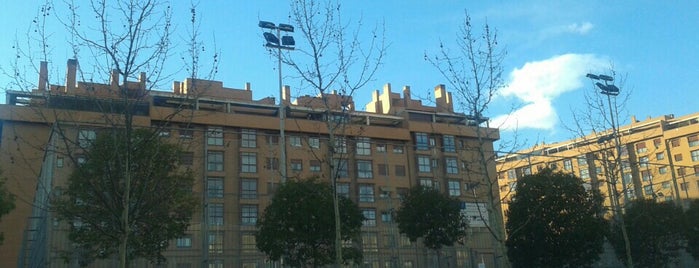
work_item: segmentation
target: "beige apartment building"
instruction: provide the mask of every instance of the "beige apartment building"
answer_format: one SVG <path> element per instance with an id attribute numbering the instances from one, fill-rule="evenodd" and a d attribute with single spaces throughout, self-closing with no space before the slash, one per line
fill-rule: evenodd
<path id="1" fill-rule="evenodd" d="M 639 121 L 633 116 L 630 124 L 618 127 L 620 155 L 617 152 L 617 147 L 611 130 L 576 139 L 550 144 L 541 144 L 497 159 L 500 194 L 505 201 L 502 206 L 504 212 L 507 208 L 507 204 L 516 190 L 516 179 L 546 167 L 559 171 L 572 173 L 584 180 L 586 187 L 597 187 L 605 196 L 605 205 L 611 208 L 611 183 L 615 181 L 621 205 L 627 199 L 645 198 L 660 201 L 670 201 L 687 206 L 687 200 L 699 198 L 699 112 L 679 117 L 668 115 Z M 621 169 L 615 168 L 617 155 L 621 156 Z"/>
<path id="2" fill-rule="evenodd" d="M 162 267 L 278 267 L 256 249 L 254 234 L 256 223 L 281 181 L 280 168 L 286 166 L 289 180 L 316 177 L 327 180 L 329 169 L 324 163 L 328 138 L 327 120 L 339 120 L 347 125 L 339 135 L 335 146 L 339 177 L 337 191 L 358 204 L 365 218 L 362 229 L 363 267 L 430 267 L 435 255 L 418 243 L 412 243 L 399 233 L 392 212 L 400 207 L 401 196 L 411 187 L 418 184 L 431 186 L 463 201 L 462 206 L 470 220 L 470 235 L 467 243 L 442 250 L 441 262 L 443 267 L 494 267 L 500 258 L 486 224 L 502 219 L 488 219 L 485 209 L 500 211 L 500 207 L 488 208 L 487 191 L 499 192 L 481 184 L 484 172 L 473 165 L 478 156 L 475 146 L 483 146 L 484 151 L 493 152 L 492 143 L 499 138 L 497 129 L 475 126 L 483 122 L 454 111 L 452 99 L 442 84 L 434 88 L 434 107 L 411 98 L 410 87 L 403 88 L 402 93 L 393 92 L 390 84 L 372 93 L 372 100 L 363 111 L 356 110 L 352 97 L 331 93 L 323 95 L 332 111 L 329 119 L 321 96 L 300 96 L 292 100 L 288 86 L 283 101 L 287 106 L 285 123 L 286 165 L 280 165 L 280 110 L 273 97 L 254 100 L 250 83 L 241 89 L 224 87 L 223 82 L 191 79 L 173 83 L 172 91 L 148 91 L 144 74 L 139 81 L 128 82 L 128 95 L 142 97 L 131 100 L 135 126 L 157 130 L 160 136 L 183 146 L 182 164 L 196 173 L 194 192 L 201 201 L 186 235 L 171 242 L 165 254 L 168 262 Z M 63 185 L 76 164 L 81 161 L 81 143 L 90 140 L 124 109 L 118 74 L 113 73 L 108 84 L 76 82 L 77 60 L 68 60 L 66 85 L 46 85 L 46 63 L 41 64 L 38 87 L 30 91 L 6 91 L 6 104 L 0 105 L 0 163 L 9 188 L 17 197 L 17 208 L 1 220 L 0 229 L 6 236 L 0 250 L 0 262 L 9 267 L 75 267 L 77 260 L 59 253 L 73 247 L 65 235 L 69 224 L 57 221 L 50 209 L 49 200 L 57 186 Z M 94 267 L 114 267 L 116 259 L 94 263 Z M 487 168 L 490 174 L 497 173 L 493 162 Z M 479 143 L 478 136 L 485 138 L 485 144 Z M 688 152 L 684 164 L 691 158 Z"/>

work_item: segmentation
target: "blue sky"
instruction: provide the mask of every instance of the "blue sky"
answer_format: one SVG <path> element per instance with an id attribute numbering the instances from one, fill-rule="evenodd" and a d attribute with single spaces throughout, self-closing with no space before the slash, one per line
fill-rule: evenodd
<path id="1" fill-rule="evenodd" d="M 584 74 L 607 72 L 612 64 L 618 74 L 626 79 L 621 90 L 631 94 L 621 121 L 628 124 L 627 114 L 641 119 L 669 114 L 684 115 L 698 111 L 699 95 L 694 79 L 699 76 L 699 29 L 699 1 L 543 1 L 536 0 L 514 1 L 451 1 L 386 0 L 382 1 L 342 1 L 343 19 L 363 20 L 365 28 L 384 23 L 386 40 L 390 43 L 387 56 L 374 80 L 354 95 L 359 110 L 369 101 L 371 92 L 390 82 L 397 93 L 404 85 L 409 85 L 414 96 L 429 97 L 435 85 L 446 82 L 432 66 L 424 60 L 424 55 L 437 53 L 441 41 L 452 48 L 466 9 L 477 27 L 487 22 L 498 30 L 500 42 L 508 54 L 503 62 L 507 86 L 495 100 L 487 115 L 494 120 L 493 125 L 503 126 L 502 139 L 507 142 L 515 137 L 514 127 L 520 144 L 529 146 L 541 141 L 552 142 L 564 140 L 576 136 L 562 127 L 572 120 L 572 111 L 583 109 L 585 104 L 581 101 L 585 92 L 594 90 Z M 217 49 L 221 51 L 221 65 L 215 78 L 228 87 L 241 88 L 250 81 L 255 99 L 278 95 L 276 62 L 263 47 L 262 32 L 256 25 L 259 20 L 288 23 L 289 6 L 287 1 L 272 0 L 250 1 L 209 0 L 199 3 L 199 13 L 202 17 L 201 34 L 212 50 L 214 37 Z M 9 1 L 0 11 L 0 67 L 7 68 L 15 56 L 13 48 L 15 38 L 22 42 L 42 0 Z M 60 73 L 65 67 L 65 62 L 72 54 L 65 42 L 67 36 L 59 25 L 53 24 L 49 29 L 54 44 L 49 59 L 51 67 Z M 176 14 L 174 21 L 178 31 L 185 30 L 189 17 L 189 1 L 173 1 L 172 6 Z M 183 33 L 177 32 L 175 50 L 184 51 Z M 0 90 L 12 89 L 7 76 L 0 76 Z M 296 87 L 299 82 L 287 77 L 285 83 Z M 175 73 L 173 80 L 184 80 L 185 73 Z M 88 59 L 79 59 L 83 66 Z M 169 83 L 161 86 L 168 91 Z M 37 75 L 29 73 L 31 79 Z M 303 40 L 297 36 L 297 43 Z M 172 72 L 179 70 L 173 66 Z"/>

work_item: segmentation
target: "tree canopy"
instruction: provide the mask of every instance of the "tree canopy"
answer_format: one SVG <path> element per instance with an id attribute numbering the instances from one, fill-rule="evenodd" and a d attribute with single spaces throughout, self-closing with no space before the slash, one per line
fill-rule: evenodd
<path id="1" fill-rule="evenodd" d="M 686 251 L 692 255 L 695 259 L 699 260 L 699 199 L 694 199 L 690 204 L 689 209 L 685 212 L 686 220 L 686 224 L 685 235 L 687 242 Z"/>
<path id="2" fill-rule="evenodd" d="M 423 238 L 423 244 L 428 248 L 436 251 L 440 250 L 443 246 L 451 246 L 456 242 L 462 242 L 467 238 L 468 221 L 461 211 L 461 205 L 458 199 L 449 197 L 432 188 L 418 185 L 412 188 L 403 200 L 400 208 L 397 212 L 396 219 L 400 232 L 406 235 L 411 241 L 415 242 L 418 238 Z"/>
<path id="3" fill-rule="evenodd" d="M 8 191 L 5 186 L 5 180 L 0 177 L 0 218 L 5 215 L 12 211 L 15 207 L 15 195 Z M 2 244 L 4 237 L 2 232 L 0 232 L 0 244 Z"/>
<path id="4" fill-rule="evenodd" d="M 165 260 L 160 253 L 168 247 L 169 241 L 183 235 L 189 224 L 196 205 L 196 199 L 192 193 L 193 177 L 190 171 L 178 169 L 180 150 L 176 145 L 168 144 L 147 130 L 135 130 L 131 135 L 131 139 L 127 141 L 124 129 L 113 129 L 99 134 L 86 151 L 86 161 L 74 170 L 65 187 L 61 188 L 59 196 L 53 201 L 53 207 L 60 219 L 71 223 L 69 234 L 70 240 L 77 244 L 82 263 L 88 263 L 97 258 L 108 258 L 117 253 L 121 239 L 124 235 L 128 236 L 127 254 L 129 259 L 142 258 L 155 262 Z M 129 169 L 131 189 L 129 201 L 128 234 L 124 229 L 122 224 L 123 216 L 125 180 L 124 176 L 126 153 L 130 155 L 132 161 Z"/>
<path id="5" fill-rule="evenodd" d="M 679 250 L 682 246 L 683 237 L 682 230 L 683 213 L 682 208 L 676 205 L 672 202 L 657 202 L 652 199 L 639 199 L 631 202 L 627 207 L 623 216 L 627 225 L 628 233 L 634 265 L 640 267 L 666 267 L 670 262 L 675 261 L 679 254 Z M 611 228 L 609 239 L 615 250 L 620 261 L 626 262 L 626 258 L 624 258 L 624 245 L 621 237 L 619 233 L 619 226 L 615 224 Z"/>
<path id="6" fill-rule="evenodd" d="M 597 189 L 586 190 L 582 180 L 570 174 L 566 174 L 546 169 L 537 174 L 525 176 L 517 181 L 517 188 L 506 214 L 507 219 L 506 228 L 508 235 L 506 243 L 508 250 L 508 256 L 514 267 L 584 267 L 589 266 L 598 259 L 603 249 L 604 237 L 607 226 L 605 220 L 601 217 L 602 207 L 602 197 Z"/>
<path id="7" fill-rule="evenodd" d="M 283 258 L 285 264 L 293 266 L 308 266 L 317 267 L 332 263 L 335 259 L 335 224 L 333 202 L 333 190 L 328 183 L 320 182 L 315 179 L 288 181 L 281 186 L 257 223 L 256 241 L 258 249 L 266 254 L 272 260 L 279 260 Z M 352 262 L 359 263 L 362 259 L 361 251 L 355 246 L 359 244 L 362 222 L 364 218 L 357 205 L 350 200 L 340 196 L 339 201 L 342 240 L 350 243 L 343 243 L 342 256 L 345 263 Z"/>

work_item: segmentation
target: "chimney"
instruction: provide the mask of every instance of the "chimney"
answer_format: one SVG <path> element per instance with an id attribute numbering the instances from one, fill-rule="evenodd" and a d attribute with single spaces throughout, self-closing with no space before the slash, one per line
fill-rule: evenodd
<path id="1" fill-rule="evenodd" d="M 66 84 L 66 91 L 74 90 L 75 89 L 77 85 L 76 81 L 77 71 L 77 66 L 78 64 L 77 59 L 69 59 L 67 62 Z"/>
<path id="2" fill-rule="evenodd" d="M 39 79 L 37 89 L 38 91 L 42 92 L 47 90 L 47 82 L 48 78 L 47 63 L 46 61 L 42 61 L 40 62 Z"/>
<path id="3" fill-rule="evenodd" d="M 117 69 L 113 69 L 111 72 L 110 81 L 110 85 L 116 87 L 119 85 L 119 73 Z"/>
<path id="4" fill-rule="evenodd" d="M 246 82 L 245 85 L 244 89 L 246 90 L 244 91 L 251 91 L 251 84 L 250 82 Z"/>
<path id="5" fill-rule="evenodd" d="M 141 90 L 145 90 L 146 89 L 146 85 L 147 81 L 146 74 L 145 72 L 141 72 L 139 75 L 139 81 L 141 89 Z"/>
<path id="6" fill-rule="evenodd" d="M 404 86 L 403 91 L 404 99 L 407 101 L 405 102 L 409 102 L 411 99 L 410 86 Z"/>
<path id="7" fill-rule="evenodd" d="M 177 81 L 174 81 L 173 84 L 173 92 L 178 95 L 182 93 L 181 90 L 181 82 Z"/>
<path id="8" fill-rule="evenodd" d="M 286 85 L 283 88 L 283 94 L 281 97 L 284 104 L 289 105 L 290 103 L 290 86 Z"/>

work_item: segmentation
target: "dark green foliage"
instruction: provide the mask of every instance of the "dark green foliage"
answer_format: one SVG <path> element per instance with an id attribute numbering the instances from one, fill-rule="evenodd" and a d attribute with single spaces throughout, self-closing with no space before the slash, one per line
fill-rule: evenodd
<path id="1" fill-rule="evenodd" d="M 451 246 L 456 242 L 462 242 L 467 238 L 468 220 L 461 213 L 461 205 L 458 199 L 448 197 L 437 190 L 429 187 L 416 186 L 412 188 L 402 202 L 401 207 L 397 212 L 396 219 L 400 232 L 406 235 L 411 241 L 415 242 L 419 238 L 423 238 L 423 242 L 426 247 L 433 250 L 438 251 L 444 246 Z"/>
<path id="2" fill-rule="evenodd" d="M 0 179 L 0 218 L 4 215 L 8 214 L 11 211 L 15 208 L 15 195 L 14 195 L 7 190 L 5 186 L 5 181 L 4 179 Z M 0 245 L 2 244 L 3 240 L 4 240 L 3 233 L 0 232 Z"/>
<path id="3" fill-rule="evenodd" d="M 699 260 L 699 199 L 694 199 L 690 204 L 689 209 L 685 213 L 687 226 L 686 224 L 685 235 L 687 241 L 687 246 L 686 251 L 692 255 L 694 259 Z"/>
<path id="4" fill-rule="evenodd" d="M 659 203 L 651 199 L 641 199 L 632 201 L 626 208 L 624 216 L 628 234 L 634 266 L 639 267 L 666 267 L 672 262 L 677 260 L 679 250 L 682 246 L 682 240 L 683 236 L 682 231 L 683 212 L 681 208 L 677 206 L 672 202 L 665 202 Z M 616 225 L 612 225 L 609 239 L 613 246 L 620 261 L 626 263 L 624 243 L 621 236 L 620 226 Z"/>
<path id="5" fill-rule="evenodd" d="M 600 215 L 602 211 L 602 197 L 597 189 L 585 190 L 582 180 L 572 175 L 546 169 L 537 174 L 526 176 L 517 181 L 517 188 L 506 214 L 507 219 L 506 228 L 508 235 L 506 243 L 509 259 L 514 267 L 588 267 L 598 259 L 603 249 L 604 237 L 607 226 L 606 222 Z"/>
<path id="6" fill-rule="evenodd" d="M 189 224 L 197 203 L 192 191 L 193 177 L 190 171 L 182 171 L 178 168 L 179 150 L 177 146 L 165 143 L 148 130 L 136 130 L 131 134 L 130 145 L 126 138 L 125 131 L 118 129 L 99 134 L 97 138 L 90 146 L 86 155 L 87 161 L 74 170 L 66 186 L 52 203 L 60 219 L 69 222 L 72 227 L 68 236 L 77 246 L 83 262 L 88 263 L 97 258 L 108 258 L 116 254 L 122 237 L 128 235 L 128 259 L 144 258 L 156 263 L 164 260 L 161 252 L 167 248 L 169 241 L 183 235 Z M 129 225 L 129 233 L 122 228 L 125 184 L 127 154 L 130 154 L 131 164 L 128 173 L 131 178 Z"/>
<path id="7" fill-rule="evenodd" d="M 285 265 L 289 265 L 293 267 L 304 266 L 320 267 L 334 262 L 335 258 L 335 225 L 333 203 L 333 190 L 327 183 L 311 180 L 289 181 L 282 185 L 274 196 L 271 203 L 265 210 L 257 225 L 256 240 L 258 249 L 266 254 L 272 260 L 279 260 L 283 257 Z M 343 260 L 347 263 L 351 262 L 360 263 L 362 259 L 362 253 L 357 247 L 364 217 L 355 203 L 343 197 L 339 197 L 339 203 L 342 240 L 351 242 L 344 246 L 342 250 Z"/>

